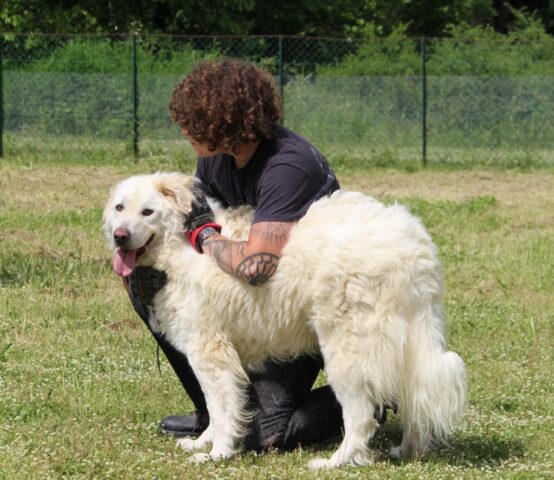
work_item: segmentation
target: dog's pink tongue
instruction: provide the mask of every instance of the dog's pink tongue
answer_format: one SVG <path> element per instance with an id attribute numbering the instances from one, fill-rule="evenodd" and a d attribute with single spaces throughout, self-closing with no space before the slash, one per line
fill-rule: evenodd
<path id="1" fill-rule="evenodd" d="M 113 260 L 112 265 L 114 272 L 118 275 L 122 277 L 126 277 L 130 275 L 135 267 L 137 254 L 137 250 L 125 250 L 121 248 L 117 250 L 116 255 Z"/>

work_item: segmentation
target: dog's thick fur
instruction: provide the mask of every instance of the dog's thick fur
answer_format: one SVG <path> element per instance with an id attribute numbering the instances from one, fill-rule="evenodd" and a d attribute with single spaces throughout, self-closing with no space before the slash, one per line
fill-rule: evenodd
<path id="1" fill-rule="evenodd" d="M 223 272 L 209 256 L 197 254 L 184 236 L 184 224 L 195 203 L 205 201 L 193 178 L 183 174 L 160 174 L 131 177 L 116 186 L 104 212 L 104 230 L 113 247 L 113 232 L 124 227 L 131 235 L 124 249 L 145 249 L 136 264 L 152 266 L 167 273 L 168 284 L 155 296 L 151 325 L 186 355 L 202 386 L 210 415 L 210 426 L 197 440 L 185 439 L 178 441 L 185 450 L 201 449 L 212 442 L 210 454 L 195 454 L 194 460 L 229 458 L 239 451 L 248 413 L 245 409 L 245 392 L 248 381 L 246 370 L 259 368 L 265 358 L 285 359 L 320 350 L 324 358 L 327 377 L 343 409 L 344 441 L 330 459 L 314 460 L 311 467 L 328 468 L 348 464 L 369 464 L 368 442 L 379 424 L 374 420 L 375 407 L 397 402 L 404 430 L 401 445 L 394 450 L 397 455 L 420 456 L 436 441 L 445 441 L 463 412 L 466 395 L 465 365 L 457 354 L 445 350 L 444 317 L 441 299 L 441 270 L 434 245 L 419 220 L 400 205 L 386 206 L 360 193 L 338 192 L 313 204 L 303 218 L 293 227 L 274 276 L 263 286 L 251 286 Z M 216 220 L 223 225 L 223 234 L 236 239 L 245 238 L 250 224 L 251 209 L 226 210 L 215 208 Z"/>

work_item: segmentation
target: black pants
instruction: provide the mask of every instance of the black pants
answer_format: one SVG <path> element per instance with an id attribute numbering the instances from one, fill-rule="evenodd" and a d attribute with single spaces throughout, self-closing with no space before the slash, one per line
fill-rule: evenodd
<path id="1" fill-rule="evenodd" d="M 249 410 L 255 413 L 248 427 L 249 432 L 244 440 L 245 449 L 262 450 L 269 448 L 291 449 L 300 444 L 304 445 L 314 442 L 328 439 L 340 435 L 342 428 L 342 413 L 341 408 L 329 386 L 311 390 L 320 370 L 324 366 L 321 358 L 302 356 L 289 363 L 277 363 L 270 360 L 266 361 L 264 373 L 250 373 L 251 384 L 249 390 Z M 177 350 L 161 335 L 153 331 L 148 321 L 148 309 L 155 294 L 165 285 L 166 279 L 165 274 L 150 268 L 138 267 L 129 278 L 129 293 L 133 306 L 156 340 L 198 411 L 203 412 L 207 410 L 204 394 L 185 356 Z"/>

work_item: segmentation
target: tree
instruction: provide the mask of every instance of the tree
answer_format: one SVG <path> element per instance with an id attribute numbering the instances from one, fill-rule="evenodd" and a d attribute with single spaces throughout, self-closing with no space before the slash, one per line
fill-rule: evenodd
<path id="1" fill-rule="evenodd" d="M 138 0 L 131 2 L 124 0 L 4 0 L 0 6 L 0 31 L 21 33 L 26 32 L 70 33 L 115 33 L 142 32 L 195 34 L 247 34 L 251 27 L 252 21 L 247 14 L 256 8 L 256 0 L 214 0 L 210 1 L 192 0 L 185 1 L 175 0 Z"/>
<path id="2" fill-rule="evenodd" d="M 364 36 L 368 29 L 380 36 L 387 36 L 400 26 L 405 26 L 407 36 L 443 36 L 449 25 L 490 26 L 505 34 L 517 20 L 515 12 L 520 10 L 537 16 L 551 33 L 554 28 L 554 2 L 547 0 L 437 0 L 285 0 L 278 2 L 263 0 L 136 0 L 132 2 L 124 0 L 4 0 L 0 4 L 0 32 L 98 33 L 122 33 L 137 32 L 199 35 L 224 35 L 275 34 L 317 36 Z"/>

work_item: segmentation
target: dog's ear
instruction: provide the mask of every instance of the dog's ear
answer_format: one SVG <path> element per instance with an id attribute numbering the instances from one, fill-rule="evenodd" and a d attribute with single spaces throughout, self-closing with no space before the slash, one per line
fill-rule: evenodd
<path id="1" fill-rule="evenodd" d="M 195 198 L 193 191 L 194 182 L 194 178 L 183 174 L 175 173 L 173 174 L 158 174 L 158 181 L 156 186 L 160 193 L 165 197 L 182 213 L 186 215 L 191 211 L 193 202 Z"/>

